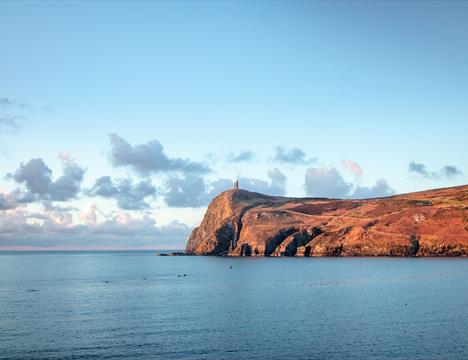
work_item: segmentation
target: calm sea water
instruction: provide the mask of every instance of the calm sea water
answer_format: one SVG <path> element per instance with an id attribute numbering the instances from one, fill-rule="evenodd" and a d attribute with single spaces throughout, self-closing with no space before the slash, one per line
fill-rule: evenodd
<path id="1" fill-rule="evenodd" d="M 266 258 L 166 257 L 159 257 L 150 252 L 104 252 L 100 253 L 0 253 L 0 359 L 361 359 L 468 359 L 468 259 Z"/>

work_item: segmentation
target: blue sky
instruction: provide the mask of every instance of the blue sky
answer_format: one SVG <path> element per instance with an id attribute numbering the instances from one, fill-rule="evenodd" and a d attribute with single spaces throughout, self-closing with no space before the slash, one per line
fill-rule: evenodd
<path id="1" fill-rule="evenodd" d="M 211 196 L 232 185 L 227 179 L 241 178 L 241 187 L 273 194 L 295 196 L 366 197 L 466 184 L 468 171 L 468 4 L 464 2 L 188 2 L 0 2 L 0 143 L 2 170 L 0 206 L 1 248 L 181 248 L 190 229 L 199 223 Z M 37 190 L 31 180 L 45 179 L 47 189 Z M 63 171 L 70 174 L 56 184 Z M 31 159 L 42 159 L 25 167 Z M 197 166 L 209 169 L 198 173 Z"/>

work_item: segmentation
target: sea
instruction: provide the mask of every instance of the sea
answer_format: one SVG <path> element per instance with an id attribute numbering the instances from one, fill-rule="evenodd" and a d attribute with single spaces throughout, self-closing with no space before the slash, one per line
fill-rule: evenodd
<path id="1" fill-rule="evenodd" d="M 468 259 L 440 258 L 235 258 L 228 257 L 161 256 L 151 252 L 0 252 L 0 359 L 186 359 L 190 360 L 201 359 L 379 359 L 432 360 L 468 359 Z"/>

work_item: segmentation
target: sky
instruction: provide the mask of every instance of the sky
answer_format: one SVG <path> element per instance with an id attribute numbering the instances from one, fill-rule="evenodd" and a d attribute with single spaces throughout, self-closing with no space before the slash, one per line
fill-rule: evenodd
<path id="1" fill-rule="evenodd" d="M 191 230 L 199 224 L 210 200 L 238 179 L 240 188 L 275 195 L 299 197 L 368 198 L 468 183 L 468 3 L 460 1 L 368 2 L 347 1 L 283 2 L 242 1 L 100 2 L 15 2 L 1 1 L 0 14 L 0 250 L 173 249 L 183 249 Z"/>

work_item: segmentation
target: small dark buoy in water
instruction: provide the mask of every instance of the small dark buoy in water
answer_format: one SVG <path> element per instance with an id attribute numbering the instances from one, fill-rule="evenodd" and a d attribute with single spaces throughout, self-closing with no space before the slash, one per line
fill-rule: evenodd
<path id="1" fill-rule="evenodd" d="M 178 275 L 176 276 L 180 278 L 181 276 L 182 275 Z"/>
<path id="2" fill-rule="evenodd" d="M 229 269 L 232 269 L 232 266 L 229 266 Z"/>
<path id="3" fill-rule="evenodd" d="M 407 306 L 407 303 L 405 303 L 405 306 Z"/>
<path id="4" fill-rule="evenodd" d="M 109 283 L 109 281 L 107 280 L 103 281 L 106 283 Z"/>
<path id="5" fill-rule="evenodd" d="M 188 275 L 184 273 L 183 276 L 186 277 Z"/>

